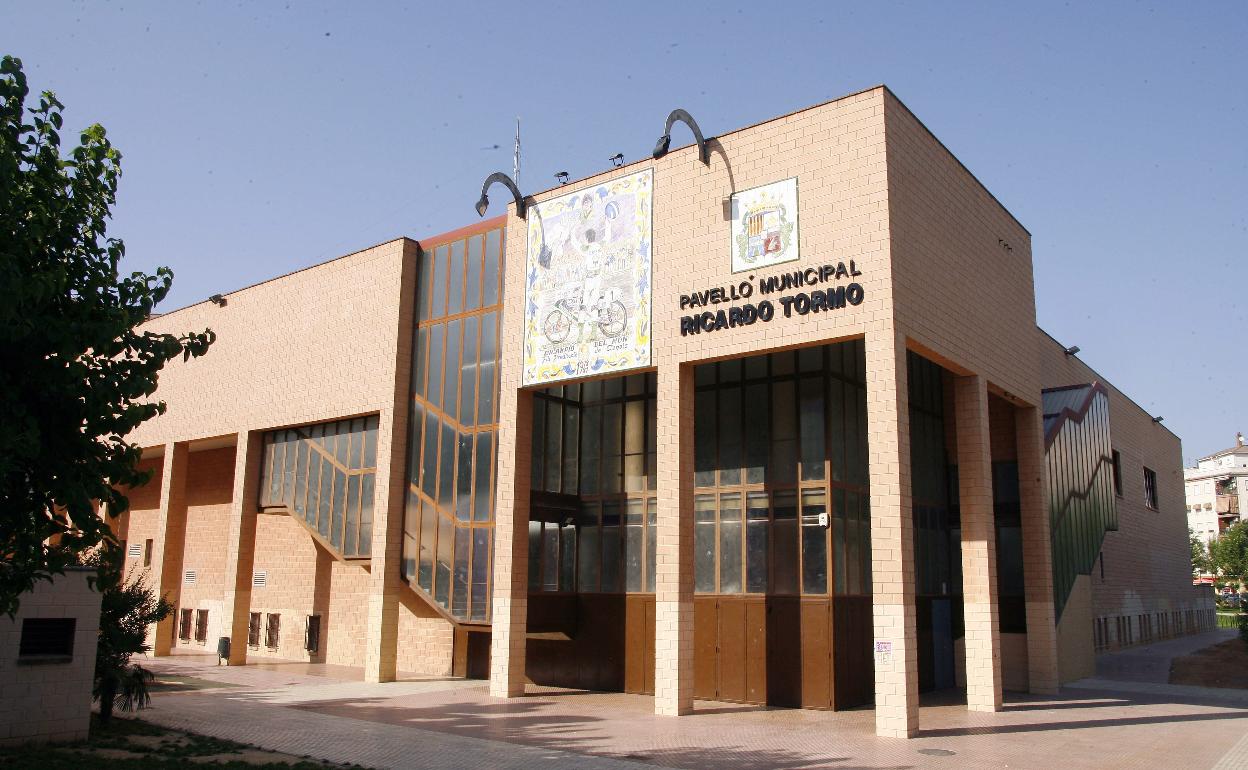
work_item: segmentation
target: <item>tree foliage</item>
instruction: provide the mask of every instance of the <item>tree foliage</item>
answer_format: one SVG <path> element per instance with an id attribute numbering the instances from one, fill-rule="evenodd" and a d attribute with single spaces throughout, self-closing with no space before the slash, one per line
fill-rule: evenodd
<path id="1" fill-rule="evenodd" d="M 101 722 L 108 722 L 116 703 L 124 712 L 145 708 L 151 703 L 148 687 L 154 676 L 140 665 L 130 663 L 130 657 L 150 651 L 146 636 L 149 626 L 165 619 L 173 613 L 174 607 L 163 597 L 158 597 L 146 582 L 146 572 L 135 572 L 128 581 L 124 581 L 121 548 L 104 546 L 83 557 L 83 563 L 96 568 L 95 588 L 101 593 L 101 609 L 93 695 L 100 703 Z"/>
<path id="2" fill-rule="evenodd" d="M 1248 521 L 1241 520 L 1229 527 L 1209 544 L 1210 570 L 1224 577 L 1242 581 L 1248 579 Z"/>
<path id="3" fill-rule="evenodd" d="M 105 234 L 121 173 L 120 156 L 97 123 L 81 131 L 77 147 L 61 152 L 62 105 L 50 91 L 27 107 L 28 87 L 20 60 L 6 56 L 0 62 L 0 298 L 0 412 L 4 421 L 0 440 L 0 612 L 14 614 L 21 594 L 76 561 L 76 555 L 112 537 L 108 525 L 95 511 L 99 502 L 115 517 L 127 508 L 127 499 L 120 489 L 145 483 L 148 475 L 137 470 L 141 450 L 124 439 L 138 425 L 164 411 L 164 404 L 151 399 L 160 369 L 173 358 L 203 355 L 214 338 L 211 330 L 177 336 L 137 330 L 170 289 L 173 274 L 166 268 L 122 277 L 119 272 L 124 243 Z"/>
<path id="4" fill-rule="evenodd" d="M 1204 540 L 1199 536 L 1189 527 L 1189 541 L 1191 552 L 1191 559 L 1192 571 L 1194 575 L 1206 574 L 1210 572 L 1208 551 Z"/>

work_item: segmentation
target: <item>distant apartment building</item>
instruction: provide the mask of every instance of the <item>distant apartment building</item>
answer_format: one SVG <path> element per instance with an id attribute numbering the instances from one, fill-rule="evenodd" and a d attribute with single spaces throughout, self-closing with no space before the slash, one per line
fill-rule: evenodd
<path id="1" fill-rule="evenodd" d="M 1207 543 L 1248 513 L 1248 450 L 1242 433 L 1236 433 L 1236 445 L 1199 459 L 1194 467 L 1184 469 L 1186 504 L 1189 527 Z"/>

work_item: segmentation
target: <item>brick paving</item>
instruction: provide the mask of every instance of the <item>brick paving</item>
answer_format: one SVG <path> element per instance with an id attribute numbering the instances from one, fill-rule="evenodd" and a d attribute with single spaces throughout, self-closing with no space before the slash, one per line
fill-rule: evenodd
<path id="1" fill-rule="evenodd" d="M 215 668 L 204 659 L 182 656 L 151 661 L 158 674 L 230 682 L 232 688 L 158 693 L 144 718 L 159 724 L 329 761 L 381 768 L 460 768 L 621 770 L 657 766 L 710 770 L 763 767 L 802 770 L 809 768 L 1050 768 L 1059 761 L 1063 770 L 1086 768 L 1248 768 L 1248 704 L 1202 697 L 1202 693 L 1174 693 L 1164 685 L 1128 683 L 1119 691 L 1106 691 L 1119 684 L 1101 679 L 1098 690 L 1066 690 L 1055 698 L 1008 695 L 1003 713 L 971 713 L 950 694 L 923 702 L 920 737 L 908 741 L 874 737 L 874 711 L 821 712 L 778 709 L 699 701 L 694 715 L 677 718 L 655 716 L 651 697 L 610 693 L 591 693 L 529 686 L 527 697 L 509 700 L 491 699 L 485 682 L 422 678 L 383 684 L 359 682 L 354 669 L 298 664 Z"/>

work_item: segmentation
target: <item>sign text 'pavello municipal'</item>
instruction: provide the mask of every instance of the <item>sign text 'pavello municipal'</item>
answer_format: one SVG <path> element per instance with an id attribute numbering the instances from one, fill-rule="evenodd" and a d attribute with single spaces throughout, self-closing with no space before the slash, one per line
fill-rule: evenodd
<path id="1" fill-rule="evenodd" d="M 717 287 L 681 295 L 679 307 L 683 310 L 707 309 L 680 317 L 681 336 L 751 325 L 757 322 L 769 322 L 776 316 L 777 304 L 784 317 L 832 311 L 861 304 L 864 298 L 864 287 L 856 282 L 829 288 L 814 289 L 807 291 L 801 289 L 860 276 L 854 260 L 829 264 L 756 279 L 751 275 L 748 280 L 726 287 Z M 756 295 L 769 297 L 756 301 L 749 301 Z M 726 309 L 713 307 L 730 303 Z"/>

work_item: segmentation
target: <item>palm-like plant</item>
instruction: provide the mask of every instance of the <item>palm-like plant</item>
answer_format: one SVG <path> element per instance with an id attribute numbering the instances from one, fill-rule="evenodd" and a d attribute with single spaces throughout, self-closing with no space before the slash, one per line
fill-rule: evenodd
<path id="1" fill-rule="evenodd" d="M 147 584 L 144 573 L 138 573 L 123 581 L 122 556 L 120 548 L 104 547 L 84 558 L 84 563 L 97 569 L 96 588 L 102 594 L 99 637 L 97 649 L 93 697 L 100 702 L 100 721 L 107 724 L 115 705 L 127 712 L 148 707 L 150 703 L 149 686 L 155 676 L 141 665 L 130 663 L 131 656 L 148 652 L 151 648 L 146 642 L 147 627 L 171 616 L 173 606 L 163 597 L 159 597 Z"/>

